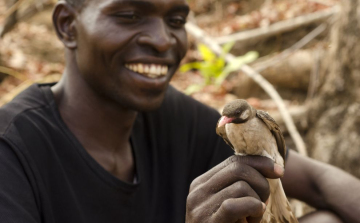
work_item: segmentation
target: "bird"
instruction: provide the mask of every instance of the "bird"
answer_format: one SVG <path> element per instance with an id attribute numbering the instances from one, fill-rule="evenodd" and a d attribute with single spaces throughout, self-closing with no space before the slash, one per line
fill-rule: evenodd
<path id="1" fill-rule="evenodd" d="M 246 100 L 240 99 L 236 99 L 226 104 L 222 112 L 222 115 L 217 124 L 216 129 L 216 133 L 223 138 L 226 143 L 233 149 L 236 155 L 244 156 L 247 155 L 256 155 L 268 157 L 283 168 L 285 164 L 286 150 L 285 141 L 279 126 L 271 116 L 265 111 L 254 109 Z M 298 221 L 292 212 L 291 208 L 284 191 L 280 179 L 267 179 L 270 186 L 270 195 L 268 201 L 267 206 L 262 218 L 261 223 L 298 223 Z"/>

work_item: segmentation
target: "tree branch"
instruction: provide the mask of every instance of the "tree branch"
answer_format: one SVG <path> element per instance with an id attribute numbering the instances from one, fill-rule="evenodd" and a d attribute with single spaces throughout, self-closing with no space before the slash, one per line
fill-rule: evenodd
<path id="1" fill-rule="evenodd" d="M 298 131 L 297 130 L 293 120 L 282 99 L 278 93 L 272 85 L 258 73 L 250 67 L 246 65 L 244 65 L 239 69 L 250 77 L 263 88 L 266 93 L 275 101 L 284 120 L 286 126 L 296 146 L 299 153 L 303 155 L 307 156 L 307 152 L 305 144 Z M 187 23 L 186 26 L 187 31 L 197 39 L 197 40 L 202 42 L 211 48 L 214 52 L 218 54 L 222 54 L 222 48 L 210 37 L 205 34 L 203 30 L 191 23 Z M 234 60 L 235 56 L 231 54 L 226 54 L 225 59 L 228 63 Z"/>
<path id="2" fill-rule="evenodd" d="M 279 54 L 268 60 L 263 62 L 258 66 L 254 67 L 254 69 L 258 72 L 260 72 L 264 70 L 273 65 L 283 61 L 283 60 L 287 58 L 293 53 L 303 47 L 319 35 L 324 31 L 326 30 L 326 24 L 322 24 L 309 33 L 299 41 L 289 48 L 285 50 Z"/>
<path id="3" fill-rule="evenodd" d="M 316 22 L 321 21 L 331 16 L 339 11 L 339 7 L 337 6 L 332 7 L 332 8 L 313 13 L 301 16 L 291 19 L 275 23 L 267 27 L 258 28 L 240 32 L 226 36 L 218 37 L 213 39 L 214 42 L 218 44 L 223 44 L 228 42 L 239 41 L 245 41 L 252 40 L 260 38 L 263 38 L 281 33 L 292 30 L 301 26 L 307 25 Z"/>
<path id="4" fill-rule="evenodd" d="M 26 81 L 25 80 L 27 79 L 26 76 L 10 68 L 5 67 L 1 66 L 0 67 L 0 73 L 2 73 L 6 74 L 10 76 L 12 76 L 20 80 Z"/>

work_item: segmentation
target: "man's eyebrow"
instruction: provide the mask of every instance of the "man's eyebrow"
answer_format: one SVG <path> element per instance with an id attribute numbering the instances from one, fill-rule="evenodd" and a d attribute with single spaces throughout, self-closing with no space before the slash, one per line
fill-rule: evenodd
<path id="1" fill-rule="evenodd" d="M 115 6 L 117 7 L 126 6 L 134 6 L 148 9 L 149 10 L 153 10 L 156 8 L 154 4 L 150 2 L 146 1 L 144 1 L 138 0 L 140 1 L 132 0 L 113 0 L 110 4 L 103 8 L 105 9 L 102 10 L 106 10 L 110 9 Z"/>
<path id="2" fill-rule="evenodd" d="M 150 11 L 154 11 L 156 9 L 156 5 L 148 1 L 136 0 L 113 0 L 110 4 L 104 7 L 103 10 L 109 10 L 114 7 L 129 6 L 133 6 L 140 7 L 146 9 Z M 174 12 L 183 12 L 187 13 L 191 10 L 190 9 L 188 5 L 184 5 L 180 4 L 182 5 L 177 5 L 171 8 L 169 11 Z"/>
<path id="3" fill-rule="evenodd" d="M 190 9 L 188 5 L 177 5 L 170 9 L 171 12 L 182 12 L 189 13 Z"/>

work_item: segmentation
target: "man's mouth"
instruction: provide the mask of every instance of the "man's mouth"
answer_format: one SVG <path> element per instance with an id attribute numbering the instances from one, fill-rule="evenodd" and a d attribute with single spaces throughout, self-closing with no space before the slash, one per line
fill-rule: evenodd
<path id="1" fill-rule="evenodd" d="M 153 79 L 165 76 L 168 72 L 168 65 L 154 64 L 134 63 L 126 63 L 125 66 L 128 69 L 132 71 L 142 75 Z"/>

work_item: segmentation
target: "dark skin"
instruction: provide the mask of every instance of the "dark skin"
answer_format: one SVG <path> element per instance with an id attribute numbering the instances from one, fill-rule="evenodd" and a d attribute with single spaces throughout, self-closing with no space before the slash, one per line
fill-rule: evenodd
<path id="1" fill-rule="evenodd" d="M 264 177 L 269 178 L 277 178 L 283 175 L 282 180 L 283 186 L 285 191 L 288 196 L 301 200 L 320 210 L 298 219 L 300 223 L 314 222 L 319 223 L 360 222 L 358 215 L 360 208 L 358 204 L 360 197 L 360 181 L 354 177 L 335 167 L 301 156 L 291 150 L 287 161 L 285 175 L 281 167 L 276 166 L 272 161 L 264 157 L 249 156 L 247 157 L 232 157 L 195 179 L 190 188 L 190 192 L 188 197 L 187 216 L 188 222 L 198 222 L 193 219 L 208 219 L 204 222 L 247 222 L 260 222 L 260 217 L 262 213 L 261 201 L 266 203 L 269 193 L 269 187 Z"/>
<path id="2" fill-rule="evenodd" d="M 282 180 L 285 191 L 288 196 L 301 200 L 322 211 L 313 214 L 305 218 L 303 222 L 342 222 L 360 222 L 359 216 L 360 210 L 359 202 L 360 198 L 360 180 L 333 166 L 322 163 L 309 158 L 304 157 L 294 152 L 290 152 L 285 168 L 287 169 Z M 324 221 L 320 221 L 320 219 L 324 219 Z M 317 220 L 312 220 L 312 217 Z"/>
<path id="3" fill-rule="evenodd" d="M 62 80 L 52 88 L 62 119 L 92 157 L 108 171 L 121 180 L 131 183 L 136 172 L 131 146 L 129 142 L 130 134 L 138 112 L 155 110 L 161 105 L 167 87 L 187 49 L 186 31 L 184 25 L 189 9 L 185 0 L 146 0 L 138 1 L 89 0 L 80 8 L 75 8 L 64 2 L 59 2 L 54 11 L 54 23 L 58 36 L 65 46 L 66 67 Z M 187 201 L 187 209 L 186 218 L 187 222 L 243 222 L 260 222 L 266 201 L 269 195 L 269 188 L 266 178 L 280 178 L 284 173 L 283 169 L 277 166 L 269 159 L 262 157 L 240 157 L 234 156 L 195 179 L 192 183 Z M 360 193 L 349 193 L 349 190 L 340 190 L 345 185 L 351 185 L 353 191 L 359 191 L 360 182 L 354 178 L 335 168 L 302 157 L 290 152 L 283 181 L 286 194 L 304 200 L 315 207 L 332 211 L 315 213 L 306 217 L 302 222 L 311 222 L 313 218 L 318 222 L 339 222 L 337 215 L 346 222 L 359 222 L 355 215 L 360 211 L 356 203 L 360 198 Z M 167 75 L 155 78 L 151 78 L 127 69 L 126 65 L 131 63 L 158 64 L 168 67 Z M 336 174 L 337 180 L 333 179 L 332 174 Z"/>
<path id="4" fill-rule="evenodd" d="M 54 12 L 54 23 L 59 37 L 66 47 L 66 58 L 67 64 L 63 79 L 52 88 L 62 117 L 68 126 L 89 153 L 107 170 L 124 181 L 132 181 L 134 174 L 134 161 L 129 141 L 132 126 L 138 111 L 153 110 L 160 106 L 169 82 L 186 52 L 187 46 L 186 33 L 183 25 L 189 10 L 184 1 L 171 1 L 171 5 L 165 1 L 118 1 L 104 0 L 102 1 L 87 1 L 85 6 L 81 10 L 75 9 L 64 2 L 59 3 Z M 168 66 L 169 70 L 166 76 L 155 79 L 146 78 L 129 70 L 125 67 L 125 63 L 163 64 Z M 147 9 L 153 9 L 150 13 Z"/>

